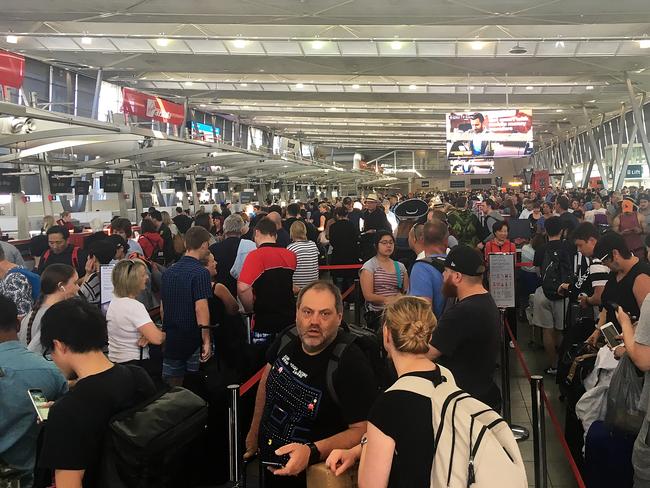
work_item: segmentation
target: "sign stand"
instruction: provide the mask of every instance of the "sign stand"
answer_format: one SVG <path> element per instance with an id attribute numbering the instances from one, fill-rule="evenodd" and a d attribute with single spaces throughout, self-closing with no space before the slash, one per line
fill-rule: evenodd
<path id="1" fill-rule="evenodd" d="M 509 355 L 509 336 L 506 329 L 506 309 L 515 307 L 515 253 L 495 253 L 488 255 L 489 263 L 489 284 L 490 292 L 500 312 L 502 327 L 501 368 L 501 385 L 503 417 L 510 427 L 517 442 L 527 440 L 530 434 L 527 428 L 512 423 L 511 412 Z"/>

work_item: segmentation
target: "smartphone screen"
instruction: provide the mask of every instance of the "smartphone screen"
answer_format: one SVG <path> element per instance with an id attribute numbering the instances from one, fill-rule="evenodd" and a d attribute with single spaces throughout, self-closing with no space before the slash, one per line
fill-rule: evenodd
<path id="1" fill-rule="evenodd" d="M 49 407 L 42 406 L 47 403 L 47 399 L 41 390 L 37 389 L 29 389 L 28 393 L 40 421 L 46 421 L 48 416 L 49 411 Z"/>
<path id="2" fill-rule="evenodd" d="M 262 465 L 273 468 L 280 469 L 281 469 L 285 467 L 283 464 L 276 462 L 266 461 L 262 461 Z"/>
<path id="3" fill-rule="evenodd" d="M 612 322 L 609 322 L 600 327 L 600 328 L 607 342 L 611 348 L 613 348 L 623 343 L 624 342 L 616 337 L 620 334 Z"/>

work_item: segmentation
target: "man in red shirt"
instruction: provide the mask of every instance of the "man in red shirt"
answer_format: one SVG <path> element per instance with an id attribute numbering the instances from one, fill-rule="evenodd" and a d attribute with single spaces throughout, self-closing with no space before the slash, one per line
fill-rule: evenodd
<path id="1" fill-rule="evenodd" d="M 254 312 L 254 323 L 253 342 L 268 345 L 278 333 L 295 322 L 295 298 L 293 292 L 293 275 L 297 263 L 296 254 L 276 244 L 277 234 L 276 224 L 265 216 L 255 225 L 254 238 L 257 248 L 248 254 L 245 261 L 237 283 L 238 295 L 246 311 Z"/>

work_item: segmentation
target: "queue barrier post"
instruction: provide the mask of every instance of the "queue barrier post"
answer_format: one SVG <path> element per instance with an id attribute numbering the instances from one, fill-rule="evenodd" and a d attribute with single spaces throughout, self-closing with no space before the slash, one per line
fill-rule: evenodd
<path id="1" fill-rule="evenodd" d="M 251 344 L 252 340 L 252 313 L 246 313 L 244 316 L 244 320 L 246 331 L 246 340 L 248 344 Z"/>
<path id="2" fill-rule="evenodd" d="M 539 375 L 533 375 L 530 380 L 532 407 L 532 418 L 534 457 L 535 488 L 547 488 L 548 477 L 547 470 L 545 422 L 543 395 L 544 395 L 543 377 Z"/>
<path id="3" fill-rule="evenodd" d="M 501 364 L 501 383 L 502 405 L 503 418 L 508 423 L 515 438 L 519 443 L 528 439 L 530 434 L 528 428 L 518 425 L 512 423 L 511 408 L 510 382 L 509 343 L 509 335 L 507 327 L 506 310 L 502 308 L 500 311 L 501 315 L 502 331 Z"/>
<path id="4" fill-rule="evenodd" d="M 357 326 L 361 326 L 361 310 L 362 306 L 361 293 L 362 293 L 360 284 L 360 280 L 358 278 L 354 280 L 355 292 L 355 301 L 354 305 L 355 307 L 354 313 L 355 317 L 355 323 Z"/>
<path id="5" fill-rule="evenodd" d="M 241 466 L 241 448 L 239 424 L 239 408 L 240 386 L 236 384 L 227 385 L 229 402 L 228 408 L 229 428 L 229 480 L 232 486 L 239 486 L 242 471 Z"/>

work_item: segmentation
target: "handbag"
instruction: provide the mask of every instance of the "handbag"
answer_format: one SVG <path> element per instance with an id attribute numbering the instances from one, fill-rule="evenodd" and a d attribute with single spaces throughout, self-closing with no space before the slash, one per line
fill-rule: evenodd
<path id="1" fill-rule="evenodd" d="M 307 469 L 307 488 L 355 488 L 358 486 L 357 479 L 357 475 L 358 465 L 352 467 L 338 477 L 333 474 L 329 468 L 323 463 L 314 464 Z"/>

